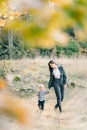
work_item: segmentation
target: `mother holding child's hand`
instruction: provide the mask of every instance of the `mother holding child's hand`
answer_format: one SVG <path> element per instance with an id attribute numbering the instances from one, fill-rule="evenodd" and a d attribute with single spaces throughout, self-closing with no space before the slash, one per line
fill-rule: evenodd
<path id="1" fill-rule="evenodd" d="M 48 67 L 49 65 L 50 77 L 48 85 L 49 89 L 52 87 L 53 87 L 56 95 L 57 101 L 56 106 L 55 104 L 55 109 L 59 108 L 59 111 L 62 112 L 62 108 L 61 103 L 63 101 L 64 97 L 64 89 L 67 83 L 67 79 L 66 74 L 62 66 L 60 66 L 58 67 L 56 63 L 52 60 L 50 62 L 49 60 Z"/>

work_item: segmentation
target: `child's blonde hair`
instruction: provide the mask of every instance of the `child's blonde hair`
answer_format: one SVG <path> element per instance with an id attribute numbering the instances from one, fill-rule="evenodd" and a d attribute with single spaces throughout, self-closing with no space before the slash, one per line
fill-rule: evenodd
<path id="1" fill-rule="evenodd" d="M 39 84 L 38 88 L 40 92 L 40 90 L 45 90 L 45 88 L 43 84 Z"/>

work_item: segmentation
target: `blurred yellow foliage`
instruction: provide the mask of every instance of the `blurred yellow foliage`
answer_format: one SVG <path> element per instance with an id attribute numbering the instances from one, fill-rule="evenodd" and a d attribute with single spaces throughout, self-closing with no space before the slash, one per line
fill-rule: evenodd
<path id="1" fill-rule="evenodd" d="M 28 112 L 27 109 L 24 108 L 21 103 L 20 99 L 14 98 L 12 95 L 8 94 L 1 94 L 0 97 L 0 103 L 1 101 L 0 106 L 0 113 L 4 114 L 11 117 L 16 119 L 19 123 L 25 124 L 30 123 L 31 118 L 31 114 L 30 113 L 26 113 Z M 27 119 L 30 118 L 30 120 Z"/>
<path id="2" fill-rule="evenodd" d="M 64 0 L 66 1 L 62 0 L 48 0 L 49 3 L 53 2 L 53 3 L 59 7 L 63 7 L 72 5 L 73 4 L 73 0 Z"/>
<path id="3" fill-rule="evenodd" d="M 87 0 L 46 0 L 34 0 L 30 2 L 31 1 L 25 0 L 27 1 L 22 0 L 18 1 L 13 0 L 10 0 L 8 6 L 6 5 L 5 1 L 1 3 L 0 8 L 2 16 L 4 10 L 4 15 L 5 17 L 7 14 L 9 21 L 8 20 L 5 27 L 9 29 L 18 30 L 22 37 L 26 42 L 27 46 L 32 47 L 52 48 L 55 44 L 59 44 L 62 43 L 62 45 L 66 45 L 67 42 L 68 44 L 69 36 L 64 33 L 64 29 L 71 27 L 73 28 L 77 26 L 81 29 L 81 27 L 85 27 L 85 25 L 87 22 Z M 20 17 L 20 15 L 24 13 L 25 15 L 25 12 L 31 15 L 32 22 L 23 21 Z M 60 38 L 57 38 L 58 34 L 61 34 Z M 4 9 L 3 11 L 2 7 L 4 7 Z M 13 7 L 14 9 L 12 13 L 12 11 Z M 56 33 L 54 33 L 55 31 L 56 29 Z M 10 7 L 10 8 L 7 7 L 11 6 Z M 19 19 L 15 19 L 18 18 L 19 18 Z M 64 43 L 63 41 L 64 39 Z M 6 12 L 6 15 L 5 14 Z M 55 35 L 57 36 L 54 36 Z"/>
<path id="4" fill-rule="evenodd" d="M 6 3 L 6 0 L 2 0 L 1 2 L 0 0 L 0 15 L 4 16 L 7 12 L 8 11 L 8 7 Z"/>
<path id="5" fill-rule="evenodd" d="M 14 17 L 17 18 L 21 15 L 20 13 L 16 11 L 14 14 Z"/>
<path id="6" fill-rule="evenodd" d="M 4 19 L 0 19 L 0 25 L 2 28 L 5 24 L 5 20 Z"/>
<path id="7" fill-rule="evenodd" d="M 4 79 L 0 79 L 0 89 L 2 90 L 6 88 L 7 84 L 7 83 Z"/>
<path id="8" fill-rule="evenodd" d="M 76 33 L 77 39 L 80 41 L 87 41 L 87 30 L 77 30 Z"/>

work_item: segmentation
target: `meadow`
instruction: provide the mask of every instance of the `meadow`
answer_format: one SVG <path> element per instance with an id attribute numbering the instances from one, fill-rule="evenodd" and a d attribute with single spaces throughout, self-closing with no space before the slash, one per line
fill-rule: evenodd
<path id="1" fill-rule="evenodd" d="M 70 59 L 64 58 L 55 58 L 54 59 L 59 66 L 60 65 L 62 64 L 65 69 L 68 79 L 68 86 L 65 90 L 65 98 L 63 104 L 62 103 L 63 108 L 63 112 L 61 115 L 58 110 L 54 111 L 54 107 L 56 100 L 55 94 L 53 88 L 49 91 L 49 93 L 46 98 L 45 110 L 42 112 L 38 109 L 37 104 L 37 89 L 39 84 L 42 83 L 44 84 L 47 90 L 48 90 L 47 85 L 48 87 L 49 73 L 48 64 L 49 60 L 53 59 L 53 58 L 44 58 L 28 59 L 16 60 L 0 61 L 1 67 L 0 65 L 0 70 L 4 70 L 6 78 L 8 79 L 8 85 L 4 90 L 0 90 L 0 94 L 11 93 L 14 98 L 17 99 L 17 103 L 21 106 L 22 103 L 22 105 L 28 113 L 27 116 L 29 123 L 26 125 L 18 123 L 17 120 L 5 114 L 1 113 L 0 120 L 0 130 L 6 130 L 7 127 L 10 130 L 39 130 L 68 130 L 86 130 L 87 128 L 87 77 L 87 59 L 84 57 L 80 58 L 74 58 Z M 3 98 L 0 98 L 0 101 L 3 105 Z M 21 117 L 20 108 L 19 111 L 16 111 L 17 113 L 19 112 Z M 14 108 L 10 106 L 12 110 Z M 0 108 L 2 106 L 0 103 Z"/>

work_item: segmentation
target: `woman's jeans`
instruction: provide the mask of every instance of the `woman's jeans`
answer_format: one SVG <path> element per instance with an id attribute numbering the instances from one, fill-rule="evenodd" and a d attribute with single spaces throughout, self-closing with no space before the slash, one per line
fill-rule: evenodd
<path id="1" fill-rule="evenodd" d="M 57 78 L 55 78 L 54 84 L 54 88 L 57 99 L 57 103 L 56 106 L 58 106 L 61 113 L 62 109 L 61 106 L 61 99 L 62 101 L 61 97 L 62 99 L 61 95 L 61 91 L 60 80 Z"/>
<path id="2" fill-rule="evenodd" d="M 60 85 L 61 93 L 61 101 L 63 101 L 64 97 L 64 93 L 65 89 L 64 91 L 64 85 L 62 85 L 61 87 Z"/>

